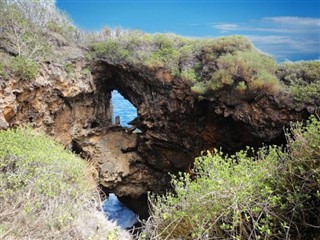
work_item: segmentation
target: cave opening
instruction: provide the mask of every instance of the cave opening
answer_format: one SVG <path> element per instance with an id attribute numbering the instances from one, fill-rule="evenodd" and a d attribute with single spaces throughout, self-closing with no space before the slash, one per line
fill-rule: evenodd
<path id="1" fill-rule="evenodd" d="M 137 110 L 129 100 L 128 100 L 120 94 L 117 90 L 113 90 L 111 99 L 113 107 L 113 124 L 122 126 L 123 127 L 130 127 L 132 121 L 137 118 Z"/>
<path id="2" fill-rule="evenodd" d="M 150 205 L 148 203 L 148 193 L 143 194 L 138 197 L 124 196 L 120 196 L 116 194 L 109 189 L 102 185 L 100 185 L 101 192 L 101 201 L 102 199 L 101 209 L 108 219 L 112 221 L 117 221 L 117 224 L 121 227 L 128 230 L 132 230 L 137 231 L 135 230 L 141 229 L 141 221 L 145 221 L 150 217 L 149 209 Z"/>
<path id="3" fill-rule="evenodd" d="M 104 194 L 102 195 L 106 196 L 102 202 L 101 209 L 106 216 L 108 220 L 115 221 L 117 225 L 124 229 L 128 230 L 133 231 L 132 233 L 139 231 L 139 228 L 141 231 L 141 221 L 145 221 L 150 217 L 149 211 L 148 198 L 147 194 L 143 194 L 143 195 L 137 198 L 133 198 L 129 196 L 118 196 L 111 192 L 104 192 L 103 190 Z"/>
<path id="4" fill-rule="evenodd" d="M 120 201 L 116 195 L 112 193 L 109 193 L 107 198 L 102 202 L 102 209 L 108 220 L 116 222 L 118 226 L 119 226 L 124 229 L 130 229 L 137 225 L 139 222 L 138 218 L 139 216 L 132 210 Z"/>

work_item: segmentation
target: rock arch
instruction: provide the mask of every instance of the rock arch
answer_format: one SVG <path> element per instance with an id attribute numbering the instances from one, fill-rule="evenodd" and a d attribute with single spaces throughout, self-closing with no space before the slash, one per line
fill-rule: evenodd
<path id="1" fill-rule="evenodd" d="M 35 128 L 41 128 L 58 139 L 69 148 L 74 150 L 84 158 L 89 159 L 97 168 L 97 178 L 107 192 L 112 192 L 119 196 L 129 196 L 137 198 L 148 191 L 161 192 L 169 187 L 168 172 L 174 173 L 189 169 L 195 157 L 203 151 L 222 147 L 224 151 L 230 153 L 243 148 L 247 145 L 258 146 L 263 142 L 279 140 L 284 126 L 292 120 L 301 120 L 309 114 L 304 110 L 296 110 L 290 106 L 290 101 L 268 95 L 262 95 L 255 99 L 240 98 L 229 89 L 224 89 L 207 97 L 200 98 L 192 92 L 187 82 L 173 76 L 162 68 L 151 69 L 143 66 L 109 62 L 102 58 L 90 62 L 91 75 L 80 75 L 81 70 L 89 63 L 74 59 L 75 79 L 64 76 L 61 67 L 49 63 L 43 66 L 42 77 L 32 82 L 8 81 L 3 91 L 4 96 L 1 104 L 3 111 L 3 119 L 12 126 L 29 123 Z M 112 90 L 117 90 L 137 108 L 138 122 L 143 134 L 134 134 L 121 127 L 112 125 L 112 114 L 110 101 Z"/>

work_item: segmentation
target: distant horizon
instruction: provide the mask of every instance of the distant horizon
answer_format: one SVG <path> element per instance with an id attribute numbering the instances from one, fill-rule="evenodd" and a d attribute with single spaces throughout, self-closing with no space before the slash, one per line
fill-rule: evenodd
<path id="1" fill-rule="evenodd" d="M 267 1 L 263 0 L 235 0 L 229 1 L 213 0 L 209 1 L 149 0 L 140 1 L 132 0 L 123 1 L 97 0 L 90 1 L 86 0 L 56 0 L 57 7 L 68 14 L 76 26 L 87 31 L 99 31 L 105 26 L 113 28 L 118 27 L 131 30 L 140 30 L 147 33 L 173 33 L 184 37 L 195 38 L 213 38 L 234 35 L 240 35 L 249 38 L 259 50 L 274 57 L 279 62 L 283 61 L 316 60 L 320 60 L 320 1 L 298 0 Z"/>

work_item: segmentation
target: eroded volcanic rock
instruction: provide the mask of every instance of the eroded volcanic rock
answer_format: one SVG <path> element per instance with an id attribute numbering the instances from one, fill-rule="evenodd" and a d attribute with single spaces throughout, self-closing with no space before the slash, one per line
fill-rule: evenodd
<path id="1" fill-rule="evenodd" d="M 25 81 L 12 76 L 1 84 L 0 99 L 0 128 L 4 129 L 25 124 L 29 124 L 36 129 L 41 129 L 53 136 L 69 148 L 91 162 L 97 169 L 97 178 L 102 186 L 120 196 L 129 196 L 137 198 L 148 191 L 160 192 L 169 187 L 168 171 L 173 173 L 191 168 L 194 158 L 203 151 L 221 147 L 227 152 L 233 152 L 249 145 L 256 146 L 281 139 L 283 128 L 291 121 L 301 120 L 308 115 L 307 109 L 297 110 L 292 106 L 290 98 L 283 93 L 278 95 L 264 94 L 244 96 L 230 89 L 223 89 L 206 97 L 199 98 L 191 89 L 187 82 L 173 76 L 163 68 L 152 68 L 124 63 L 117 63 L 101 58 L 88 62 L 80 57 L 70 60 L 74 70 L 72 74 L 68 74 L 60 64 L 47 63 L 42 65 L 40 76 L 33 81 Z M 111 91 L 116 89 L 138 109 L 138 117 L 135 121 L 143 133 L 135 134 L 130 130 L 112 125 Z M 90 67 L 91 73 L 82 70 Z M 204 69 L 210 68 L 203 65 Z"/>

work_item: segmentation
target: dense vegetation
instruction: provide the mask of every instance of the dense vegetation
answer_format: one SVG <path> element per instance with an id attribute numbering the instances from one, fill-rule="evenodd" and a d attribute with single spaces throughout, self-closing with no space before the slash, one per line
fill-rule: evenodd
<path id="1" fill-rule="evenodd" d="M 293 95 L 296 101 L 301 104 L 315 104 L 316 106 L 320 106 L 320 61 L 301 61 L 299 62 L 286 62 L 280 65 L 277 74 L 280 80 L 286 85 L 287 85 L 290 91 Z"/>
<path id="2" fill-rule="evenodd" d="M 320 233 L 320 120 L 312 117 L 305 128 L 301 123 L 291 125 L 291 130 L 287 132 L 287 148 L 284 152 L 279 146 L 264 147 L 255 152 L 251 149 L 239 152 L 234 155 L 228 156 L 219 151 L 205 153 L 196 159 L 194 171 L 190 173 L 181 173 L 178 177 L 173 176 L 172 183 L 176 194 L 169 193 L 164 196 L 153 196 L 150 200 L 152 208 L 151 220 L 146 224 L 147 229 L 145 233 L 148 239 L 318 239 Z"/>
<path id="3" fill-rule="evenodd" d="M 117 234 L 120 239 L 130 238 L 112 223 L 108 222 L 103 214 L 97 211 L 99 204 L 99 197 L 95 182 L 92 177 L 93 171 L 84 161 L 67 151 L 60 145 L 42 134 L 37 134 L 28 128 L 14 129 L 0 132 L 0 239 L 117 239 Z"/>

